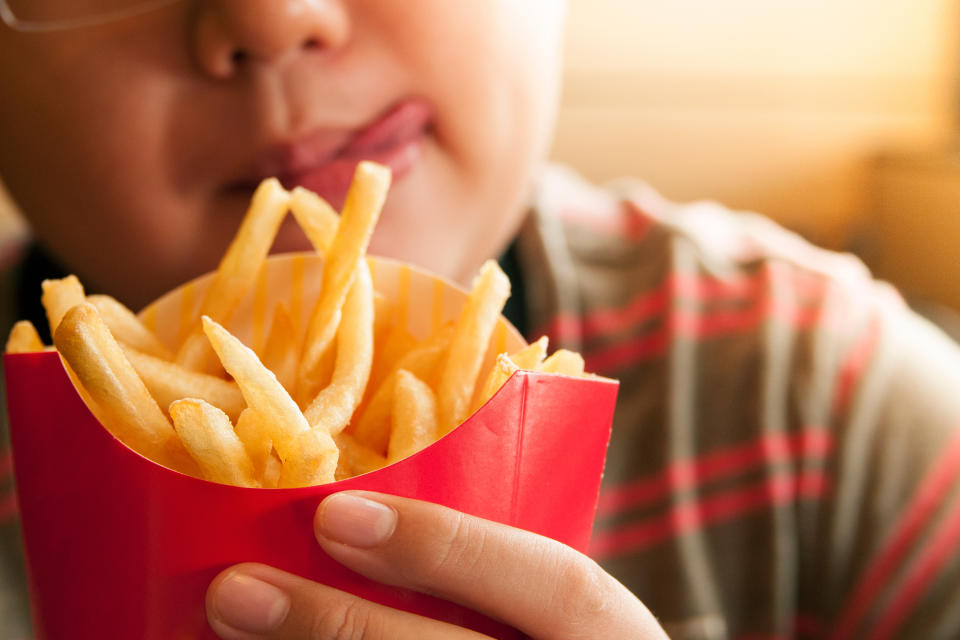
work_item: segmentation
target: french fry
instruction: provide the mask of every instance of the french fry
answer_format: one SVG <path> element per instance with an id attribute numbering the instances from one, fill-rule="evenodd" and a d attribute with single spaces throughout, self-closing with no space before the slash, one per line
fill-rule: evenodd
<path id="1" fill-rule="evenodd" d="M 312 429 L 294 401 L 271 372 L 262 365 L 255 353 L 213 320 L 205 316 L 201 319 L 203 328 L 213 348 L 227 372 L 236 380 L 248 405 L 264 417 L 272 441 L 283 464 L 279 483 L 281 487 L 308 486 L 326 483 L 334 479 L 338 451 L 329 433 Z"/>
<path id="2" fill-rule="evenodd" d="M 68 363 L 95 404 L 97 416 L 107 429 L 128 446 L 158 463 L 191 475 L 197 475 L 199 468 L 184 448 L 175 431 L 141 380 L 93 306 L 88 303 L 82 303 L 70 309 L 63 317 L 54 336 L 56 347 Z"/>
<path id="3" fill-rule="evenodd" d="M 44 351 L 45 347 L 34 325 L 28 320 L 21 320 L 14 324 L 8 337 L 5 348 L 5 353 L 31 353 Z"/>
<path id="4" fill-rule="evenodd" d="M 303 386 L 297 397 L 309 397 L 319 389 L 325 380 L 318 378 L 318 369 L 324 355 L 331 346 L 340 320 L 340 313 L 355 275 L 357 265 L 367 246 L 385 200 L 390 181 L 390 169 L 368 162 L 359 162 L 340 219 L 336 233 L 326 254 L 322 277 L 322 290 L 311 314 L 298 372 L 298 384 Z"/>
<path id="5" fill-rule="evenodd" d="M 397 323 L 392 328 L 384 340 L 372 367 L 369 382 L 369 387 L 376 390 L 390 374 L 397 368 L 397 364 L 403 356 L 410 351 L 417 345 L 417 341 L 410 333 L 404 325 Z"/>
<path id="6" fill-rule="evenodd" d="M 369 378 L 373 355 L 373 291 L 369 268 L 365 260 L 361 259 L 357 261 L 356 275 L 343 308 L 343 319 L 338 330 L 336 364 L 330 384 L 320 391 L 305 412 L 306 419 L 313 428 L 334 435 L 346 427 L 361 400 Z"/>
<path id="7" fill-rule="evenodd" d="M 168 407 L 175 401 L 186 398 L 202 399 L 220 409 L 232 420 L 237 420 L 245 406 L 243 397 L 238 386 L 234 383 L 215 376 L 194 371 L 170 361 L 141 352 L 131 347 L 122 347 L 125 355 L 161 408 Z"/>
<path id="8" fill-rule="evenodd" d="M 475 281 L 465 306 L 459 317 L 446 361 L 442 370 L 437 387 L 439 434 L 446 434 L 460 423 L 468 415 L 475 385 L 489 341 L 501 311 L 510 293 L 510 283 L 506 276 L 494 261 L 486 261 Z"/>
<path id="9" fill-rule="evenodd" d="M 106 324 L 117 341 L 148 355 L 167 360 L 173 360 L 173 355 L 137 317 L 129 308 L 110 296 L 97 294 L 87 296 L 85 300 L 96 307 L 101 317 Z"/>
<path id="10" fill-rule="evenodd" d="M 198 464 L 203 478 L 209 481 L 244 487 L 256 487 L 261 486 L 254 474 L 254 467 L 243 445 L 235 433 L 229 418 L 224 412 L 201 399 L 188 398 L 175 401 L 168 407 L 176 431 L 187 450 Z"/>
<path id="11" fill-rule="evenodd" d="M 262 483 L 263 488 L 278 488 L 280 485 L 280 481 L 283 465 L 276 450 L 271 448 L 270 456 L 266 460 L 263 472 Z"/>
<path id="12" fill-rule="evenodd" d="M 291 193 L 290 204 L 291 212 L 309 240 L 316 250 L 325 255 L 329 250 L 337 231 L 339 220 L 338 214 L 325 200 L 314 193 L 301 187 L 295 187 Z"/>
<path id="13" fill-rule="evenodd" d="M 226 323 L 241 300 L 254 285 L 288 207 L 289 195 L 275 178 L 263 181 L 256 190 L 251 203 L 238 232 L 220 263 L 211 285 L 201 305 L 201 315 L 206 315 L 222 323 Z M 176 355 L 176 361 L 183 366 L 208 373 L 217 373 L 217 363 L 199 324 L 187 337 Z"/>
<path id="14" fill-rule="evenodd" d="M 396 372 L 392 420 L 393 428 L 390 435 L 387 459 L 392 463 L 407 457 L 431 444 L 437 438 L 437 408 L 434 393 L 427 385 L 407 370 L 401 369 Z"/>
<path id="15" fill-rule="evenodd" d="M 279 304 L 275 310 L 270 330 L 264 345 L 261 360 L 265 366 L 275 374 L 279 382 L 288 390 L 293 390 L 295 386 L 297 365 L 299 361 L 298 354 L 298 334 L 293 320 L 285 305 Z"/>
<path id="16" fill-rule="evenodd" d="M 84 289 L 78 278 L 73 274 L 60 279 L 52 279 L 44 280 L 41 285 L 42 289 L 41 301 L 46 313 L 50 330 L 50 335 L 53 336 L 64 314 L 71 308 L 85 301 Z"/>
<path id="17" fill-rule="evenodd" d="M 374 471 L 387 465 L 387 459 L 359 442 L 348 433 L 342 432 L 333 437 L 340 451 L 336 476 L 337 480 L 339 480 Z"/>
<path id="18" fill-rule="evenodd" d="M 514 371 L 520 369 L 532 371 L 536 370 L 545 357 L 548 345 L 548 339 L 546 335 L 511 355 L 501 354 L 497 357 L 504 356 L 508 358 L 506 362 L 495 361 L 484 383 L 476 386 L 471 407 L 471 413 L 475 412 L 493 396 L 506 381 Z"/>
<path id="19" fill-rule="evenodd" d="M 521 368 L 510 357 L 505 354 L 499 354 L 480 392 L 475 398 L 471 413 L 475 412 L 489 400 L 511 376 L 515 372 Z"/>
<path id="20" fill-rule="evenodd" d="M 537 370 L 547 373 L 551 373 L 570 376 L 581 376 L 584 372 L 584 361 L 582 356 L 578 353 L 564 349 L 560 349 L 544 360 Z"/>
<path id="21" fill-rule="evenodd" d="M 393 394 L 395 386 L 394 374 L 396 370 L 402 368 L 423 380 L 430 380 L 442 361 L 453 335 L 453 326 L 449 325 L 442 328 L 429 338 L 408 352 L 397 364 L 394 370 L 374 392 L 370 400 L 351 426 L 350 430 L 357 440 L 376 452 L 386 455 L 391 425 L 389 416 L 393 406 Z"/>
<path id="22" fill-rule="evenodd" d="M 245 408 L 235 423 L 234 432 L 242 444 L 252 464 L 254 476 L 264 486 L 268 486 L 264 482 L 268 464 L 272 456 L 273 446 L 268 429 L 262 416 L 252 408 Z"/>
<path id="23" fill-rule="evenodd" d="M 541 338 L 509 356 L 511 361 L 520 369 L 531 371 L 535 370 L 543 361 L 546 356 L 548 345 L 548 336 L 542 336 Z"/>
<path id="24" fill-rule="evenodd" d="M 519 369 L 583 376 L 583 358 L 563 349 L 548 357 L 546 336 L 511 355 L 499 353 L 490 371 L 479 378 L 494 347 L 490 341 L 510 290 L 509 281 L 493 260 L 483 264 L 458 318 L 419 343 L 407 327 L 407 300 L 400 306 L 374 290 L 371 266 L 364 255 L 390 185 L 390 170 L 365 161 L 358 166 L 341 216 L 317 195 L 298 187 L 288 194 L 275 178 L 262 182 L 201 303 L 199 319 L 185 318 L 186 336 L 174 355 L 131 311 L 110 296 L 86 295 L 75 276 L 44 282 L 42 300 L 69 375 L 97 417 L 117 437 L 146 456 L 172 468 L 214 481 L 248 487 L 296 487 L 316 485 L 372 471 L 411 455 L 450 431 L 485 403 Z M 271 324 L 259 356 L 223 327 L 256 283 L 274 238 L 288 208 L 324 260 L 320 291 L 305 326 L 300 321 L 300 298 L 290 298 L 298 313 L 295 319 L 284 303 L 275 302 Z M 33 325 L 21 321 L 6 342 L 9 353 L 44 349 Z M 443 316 L 445 299 L 437 296 L 429 310 L 433 323 Z M 194 308 L 186 294 L 179 313 L 192 313 Z M 291 283 L 302 278 L 302 270 L 292 272 Z M 253 300 L 258 312 L 265 298 Z"/>

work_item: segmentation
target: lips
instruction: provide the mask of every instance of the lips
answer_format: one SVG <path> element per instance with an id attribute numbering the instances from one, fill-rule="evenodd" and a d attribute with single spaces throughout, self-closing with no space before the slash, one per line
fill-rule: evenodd
<path id="1" fill-rule="evenodd" d="M 374 120 L 357 130 L 318 130 L 309 136 L 269 149 L 261 155 L 253 173 L 257 181 L 268 176 L 277 176 L 286 189 L 301 186 L 317 193 L 337 208 L 342 207 L 356 164 L 362 160 L 371 160 L 390 167 L 395 181 L 399 180 L 412 169 L 420 155 L 433 115 L 430 106 L 421 100 L 406 100 L 395 105 Z"/>

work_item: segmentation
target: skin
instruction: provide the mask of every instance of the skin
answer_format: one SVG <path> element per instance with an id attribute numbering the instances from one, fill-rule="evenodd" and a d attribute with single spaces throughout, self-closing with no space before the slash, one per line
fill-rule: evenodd
<path id="1" fill-rule="evenodd" d="M 328 555 L 372 580 L 428 593 L 466 606 L 511 625 L 533 639 L 588 639 L 663 640 L 667 637 L 651 614 L 630 592 L 588 558 L 555 541 L 427 503 L 370 492 L 345 492 L 327 497 L 318 508 L 314 524 L 317 541 Z M 394 610 L 263 565 L 245 563 L 226 570 L 215 579 L 208 592 L 207 609 L 210 625 L 221 638 L 232 640 L 261 638 L 301 640 L 479 639 L 487 636 L 445 623 Z"/>
<path id="2" fill-rule="evenodd" d="M 431 105 L 433 124 L 412 170 L 394 184 L 370 251 L 419 264 L 459 281 L 468 281 L 484 259 L 499 254 L 517 229 L 535 169 L 545 154 L 554 118 L 564 4 L 559 0 L 408 0 L 184 0 L 158 10 L 98 26 L 46 34 L 19 33 L 0 26 L 0 176 L 27 217 L 36 239 L 92 289 L 111 293 L 136 308 L 186 280 L 213 269 L 235 231 L 254 186 L 239 184 L 263 150 L 320 130 L 353 131 L 404 98 L 416 97 Z M 655 621 L 636 598 L 584 556 L 538 536 L 431 505 L 393 497 L 366 496 L 394 515 L 389 530 L 328 498 L 318 510 L 316 537 L 326 553 L 373 579 L 440 595 L 502 619 L 536 638 L 663 638 Z M 262 565 L 241 565 L 228 570 L 212 583 L 207 601 L 210 624 L 223 638 L 475 638 L 477 634 L 375 605 Z M 264 601 L 263 583 L 281 602 L 258 632 L 239 630 Z M 284 226 L 276 242 L 277 250 L 308 248 L 295 225 Z M 354 540 L 344 540 L 330 522 L 349 521 Z"/>
<path id="3" fill-rule="evenodd" d="M 544 0 L 522 4 L 476 0 L 452 4 L 441 0 L 385 3 L 380 0 L 185 0 L 131 19 L 50 34 L 20 33 L 0 28 L 0 79 L 5 91 L 0 106 L 0 175 L 28 218 L 35 237 L 90 287 L 114 294 L 136 308 L 186 280 L 213 269 L 234 232 L 253 188 L 231 188 L 263 150 L 320 129 L 355 129 L 403 98 L 423 97 L 434 110 L 433 128 L 417 166 L 394 186 L 370 252 L 414 262 L 460 281 L 468 281 L 484 258 L 501 251 L 518 226 L 531 176 L 549 141 L 557 92 L 562 3 Z M 295 225 L 285 226 L 276 247 L 285 250 L 308 247 Z"/>

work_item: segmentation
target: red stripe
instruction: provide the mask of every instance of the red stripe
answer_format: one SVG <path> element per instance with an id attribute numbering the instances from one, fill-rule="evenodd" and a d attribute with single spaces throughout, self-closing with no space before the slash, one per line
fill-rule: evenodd
<path id="1" fill-rule="evenodd" d="M 900 567 L 904 558 L 913 547 L 914 542 L 960 474 L 960 431 L 959 429 L 936 464 L 920 483 L 904 513 L 891 529 L 892 533 L 858 584 L 831 636 L 831 640 L 850 638 L 871 605 L 877 601 L 879 593 L 888 583 L 895 570 Z"/>
<path id="2" fill-rule="evenodd" d="M 657 289 L 640 293 L 623 307 L 598 309 L 583 316 L 566 312 L 559 313 L 535 335 L 546 334 L 558 340 L 587 339 L 628 329 L 653 316 L 664 313 L 676 298 L 689 299 L 696 302 L 755 298 L 771 289 L 774 281 L 783 279 L 790 280 L 789 289 L 803 299 L 818 299 L 822 294 L 827 281 L 824 277 L 800 270 L 787 268 L 776 262 L 769 262 L 753 273 L 740 274 L 730 279 L 720 279 L 711 275 L 696 275 L 672 273 L 662 281 Z"/>
<path id="3" fill-rule="evenodd" d="M 584 351 L 584 356 L 588 369 L 594 371 L 610 371 L 624 368 L 637 362 L 661 355 L 665 352 L 672 336 L 678 335 L 694 339 L 704 339 L 730 333 L 742 333 L 752 330 L 765 321 L 776 320 L 800 330 L 826 325 L 823 307 L 798 307 L 792 302 L 775 297 L 758 299 L 748 308 L 732 310 L 720 310 L 702 314 L 692 310 L 677 309 L 667 316 L 665 326 L 658 327 L 651 332 L 616 344 Z"/>
<path id="4" fill-rule="evenodd" d="M 819 617 L 811 614 L 797 614 L 794 621 L 794 628 L 796 635 L 803 637 L 820 637 L 822 633 L 822 622 Z"/>
<path id="5" fill-rule="evenodd" d="M 16 492 L 10 491 L 7 495 L 0 499 L 0 524 L 4 524 L 9 521 L 15 518 L 19 512 L 16 495 Z"/>
<path id="6" fill-rule="evenodd" d="M 799 498 L 813 499 L 821 497 L 830 488 L 830 480 L 822 470 L 812 469 L 797 474 L 789 473 L 769 476 L 755 484 L 726 491 L 700 500 L 678 504 L 665 514 L 596 534 L 591 545 L 591 554 L 596 558 L 603 558 L 630 552 L 637 552 L 668 539 L 696 530 L 708 525 L 730 520 L 744 514 L 771 506 L 788 504 Z"/>
<path id="7" fill-rule="evenodd" d="M 833 448 L 832 434 L 823 428 L 810 428 L 803 431 L 792 433 L 765 433 L 755 441 L 707 453 L 697 457 L 675 461 L 663 471 L 655 475 L 622 485 L 608 488 L 601 493 L 598 505 L 598 516 L 602 517 L 611 515 L 628 508 L 635 508 L 657 501 L 670 492 L 677 492 L 690 489 L 725 476 L 747 473 L 762 463 L 772 464 L 801 456 L 813 458 L 825 457 Z"/>
<path id="8" fill-rule="evenodd" d="M 880 338 L 880 317 L 875 315 L 870 320 L 866 329 L 860 338 L 850 349 L 839 371 L 837 384 L 834 394 L 834 411 L 841 411 L 847 407 L 855 387 L 861 378 L 875 351 Z"/>
<path id="9" fill-rule="evenodd" d="M 899 591 L 884 610 L 882 615 L 873 628 L 873 632 L 868 636 L 868 640 L 885 640 L 899 629 L 922 595 L 924 595 L 943 568 L 957 553 L 960 542 L 960 510 L 955 500 L 949 518 L 941 524 L 934 537 L 924 546 L 921 554 L 914 563 L 911 570 L 905 578 Z"/>
<path id="10" fill-rule="evenodd" d="M 12 454 L 10 450 L 8 450 L 0 454 L 0 481 L 4 480 L 12 474 L 13 464 Z"/>

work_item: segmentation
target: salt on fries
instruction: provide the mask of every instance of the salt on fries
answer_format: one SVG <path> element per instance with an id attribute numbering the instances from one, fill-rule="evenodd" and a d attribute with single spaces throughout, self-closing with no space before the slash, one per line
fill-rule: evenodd
<path id="1" fill-rule="evenodd" d="M 391 176 L 387 168 L 361 162 L 340 215 L 320 197 L 299 187 L 289 193 L 273 178 L 260 184 L 237 234 L 223 258 L 202 301 L 196 324 L 188 327 L 178 348 L 171 351 L 128 308 L 109 296 L 87 295 L 76 276 L 43 282 L 42 299 L 56 347 L 80 393 L 100 422 L 121 441 L 161 465 L 218 483 L 265 488 L 311 486 L 365 473 L 410 456 L 449 432 L 491 397 L 515 371 L 522 369 L 582 376 L 583 358 L 563 349 L 548 357 L 545 337 L 510 355 L 501 353 L 487 375 L 480 375 L 494 329 L 510 291 L 509 281 L 494 261 L 483 265 L 457 321 L 440 327 L 425 340 L 415 340 L 389 300 L 375 292 L 365 252 L 387 194 Z M 280 225 L 289 210 L 324 260 L 320 291 L 302 335 L 288 306 L 277 304 L 259 355 L 224 328 L 244 298 L 252 291 Z M 20 321 L 12 329 L 5 348 L 8 353 L 30 353 L 46 349 L 32 323 Z"/>

